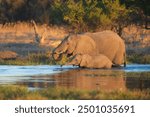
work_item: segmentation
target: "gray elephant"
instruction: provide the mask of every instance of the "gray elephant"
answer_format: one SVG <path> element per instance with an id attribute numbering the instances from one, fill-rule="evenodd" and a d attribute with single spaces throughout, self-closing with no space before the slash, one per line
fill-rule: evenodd
<path id="1" fill-rule="evenodd" d="M 79 54 L 75 55 L 71 62 L 68 63 L 68 65 L 76 65 L 81 67 L 92 68 L 111 68 L 112 67 L 112 63 L 106 56 L 101 54 L 97 55 L 91 56 L 87 54 Z"/>
<path id="2" fill-rule="evenodd" d="M 91 56 L 98 55 L 98 54 L 102 54 L 106 56 L 114 65 L 120 65 L 124 63 L 125 66 L 125 53 L 126 53 L 125 49 L 125 45 L 123 40 L 115 33 L 111 31 L 107 30 L 108 31 L 104 31 L 95 33 L 88 33 L 72 35 L 68 36 L 54 49 L 53 54 L 52 54 L 54 59 L 57 60 L 61 59 L 62 55 L 65 54 L 68 56 L 74 56 L 77 54 L 87 54 Z"/>

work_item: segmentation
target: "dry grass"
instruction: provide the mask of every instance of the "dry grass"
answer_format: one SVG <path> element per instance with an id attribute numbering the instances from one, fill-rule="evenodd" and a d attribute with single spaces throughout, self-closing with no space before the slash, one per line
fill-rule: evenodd
<path id="1" fill-rule="evenodd" d="M 34 43 L 35 34 L 34 32 L 34 28 L 32 24 L 30 23 L 20 22 L 16 22 L 18 23 L 12 23 L 8 24 L 10 23 L 4 25 L 0 25 L 0 43 L 26 43 L 26 44 L 30 43 Z M 53 41 L 58 41 L 62 39 L 67 35 L 67 31 L 62 27 L 55 27 L 57 26 L 50 27 L 46 25 L 37 25 L 39 35 L 42 35 L 44 32 L 44 34 L 46 37 L 43 44 L 48 46 L 52 44 L 53 46 L 53 43 L 57 43 Z M 56 46 L 55 44 L 54 46 Z"/>
<path id="2" fill-rule="evenodd" d="M 44 40 L 43 38 L 40 44 L 35 43 L 35 35 L 34 28 L 32 23 L 20 22 L 16 22 L 18 23 L 8 23 L 4 25 L 1 24 L 0 27 L 0 51 L 11 51 L 15 52 L 20 56 L 26 56 L 30 53 L 40 53 L 48 51 L 50 51 L 59 44 L 64 37 L 68 34 L 64 27 L 58 27 L 56 26 L 50 27 L 46 25 L 37 25 L 38 33 L 40 35 L 44 35 Z"/>

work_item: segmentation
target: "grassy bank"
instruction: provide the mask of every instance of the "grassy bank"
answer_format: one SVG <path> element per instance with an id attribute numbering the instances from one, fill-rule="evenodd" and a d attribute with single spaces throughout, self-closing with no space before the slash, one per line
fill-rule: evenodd
<path id="1" fill-rule="evenodd" d="M 135 54 L 127 56 L 127 61 L 128 63 L 132 63 L 145 64 L 150 64 L 150 55 L 144 55 Z"/>
<path id="2" fill-rule="evenodd" d="M 26 57 L 22 58 L 19 58 L 7 60 L 0 59 L 0 65 L 62 65 L 66 63 L 67 59 L 67 57 L 65 56 L 63 56 L 61 61 L 55 61 L 52 57 L 52 56 L 46 53 L 36 53 L 34 54 L 30 54 Z"/>
<path id="3" fill-rule="evenodd" d="M 56 100 L 55 99 L 69 100 L 72 99 L 74 100 L 81 99 L 89 100 L 94 99 L 92 100 L 99 99 L 150 99 L 150 91 L 149 89 L 142 91 L 138 90 L 130 91 L 131 90 L 123 91 L 112 91 L 110 92 L 95 90 L 90 91 L 82 90 L 67 89 L 63 88 L 50 88 L 42 90 L 34 91 L 28 91 L 28 89 L 24 87 L 16 86 L 0 86 L 0 99 L 2 100 L 6 100 L 10 99 L 14 100 L 18 99 L 29 100 L 34 99 L 39 100 L 52 99 Z"/>
<path id="4" fill-rule="evenodd" d="M 43 54 L 40 53 L 36 54 L 31 54 L 26 57 L 22 58 L 18 58 L 13 60 L 4 60 L 0 59 L 0 65 L 61 65 L 66 63 L 67 59 L 67 58 L 68 57 L 64 56 L 61 61 L 54 61 L 52 57 L 46 54 Z M 145 64 L 150 64 L 150 55 L 143 55 L 145 56 L 137 55 L 130 55 L 128 56 L 127 57 L 127 63 L 132 64 L 132 63 Z"/>

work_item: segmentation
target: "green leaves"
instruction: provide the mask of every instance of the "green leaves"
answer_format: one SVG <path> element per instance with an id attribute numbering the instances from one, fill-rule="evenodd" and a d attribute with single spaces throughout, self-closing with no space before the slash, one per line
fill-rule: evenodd
<path id="1" fill-rule="evenodd" d="M 76 2 L 72 0 L 68 0 L 66 4 L 66 12 L 64 12 L 64 20 L 70 24 L 68 25 L 71 25 L 74 29 L 75 27 L 75 32 L 81 31 L 80 30 L 80 29 L 82 30 L 85 24 L 83 23 L 85 23 L 84 20 L 85 12 L 84 10 L 82 1 Z M 77 29 L 79 30 L 76 30 Z"/>
<path id="2" fill-rule="evenodd" d="M 65 11 L 63 11 L 63 20 L 75 29 L 75 32 L 83 32 L 87 31 L 91 29 L 94 30 L 100 27 L 107 27 L 109 28 L 115 26 L 113 25 L 117 26 L 119 22 L 119 25 L 124 24 L 122 19 L 126 19 L 127 16 L 128 18 L 128 9 L 126 9 L 125 5 L 121 5 L 119 0 L 101 0 L 103 1 L 95 0 L 81 0 L 77 1 L 73 0 L 66 0 L 68 1 L 64 2 Z"/>
<path id="3" fill-rule="evenodd" d="M 141 21 L 146 21 L 146 23 L 148 22 L 149 14 L 149 12 L 148 12 L 150 8 L 148 4 L 149 0 L 127 0 L 129 1 L 121 0 L 41 0 L 0 0 L 0 23 L 19 21 L 28 21 L 32 19 L 39 23 L 53 24 L 60 25 L 69 25 L 74 31 L 78 33 L 79 32 L 94 31 L 98 29 L 98 28 L 107 29 L 115 29 L 118 33 L 118 29 L 120 30 L 125 26 L 129 25 L 131 22 L 135 24 L 139 16 L 141 17 Z M 135 15 L 133 15 L 133 11 Z"/>

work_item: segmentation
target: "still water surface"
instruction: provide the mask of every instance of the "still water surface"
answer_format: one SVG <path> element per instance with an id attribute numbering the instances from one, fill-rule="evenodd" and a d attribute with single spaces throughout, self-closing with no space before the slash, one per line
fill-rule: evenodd
<path id="1" fill-rule="evenodd" d="M 10 85 L 8 84 L 15 85 L 21 85 L 26 86 L 30 89 L 38 89 L 52 87 L 63 87 L 79 89 L 92 90 L 100 89 L 101 90 L 115 90 L 138 89 L 142 90 L 146 89 L 150 89 L 150 65 L 143 65 L 134 64 L 130 65 L 126 65 L 128 66 L 125 68 L 114 68 L 109 70 L 101 69 L 82 69 L 77 67 L 69 66 L 62 66 L 64 67 L 56 66 L 41 65 L 35 66 L 16 66 L 0 65 L 0 85 Z"/>

